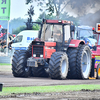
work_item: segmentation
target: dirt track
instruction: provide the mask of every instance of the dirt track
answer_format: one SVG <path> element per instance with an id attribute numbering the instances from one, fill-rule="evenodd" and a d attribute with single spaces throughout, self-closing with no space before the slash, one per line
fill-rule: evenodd
<path id="1" fill-rule="evenodd" d="M 70 79 L 62 80 L 53 80 L 49 78 L 44 78 L 36 77 L 22 78 L 17 78 L 13 77 L 11 69 L 11 66 L 0 66 L 0 82 L 3 83 L 4 83 L 4 87 L 9 86 L 38 86 L 53 85 L 69 85 L 84 84 L 100 84 L 100 80 L 68 80 Z"/>
<path id="2" fill-rule="evenodd" d="M 63 80 L 53 80 L 49 78 L 41 78 L 37 77 L 21 78 L 17 78 L 13 77 L 11 70 L 11 66 L 0 66 L 0 83 L 1 83 L 5 84 L 3 86 L 5 87 L 12 86 L 10 87 L 15 86 L 38 86 L 53 85 L 69 85 L 84 84 L 100 84 L 100 80 L 67 80 L 69 79 Z M 81 100 L 79 99 L 84 100 L 84 99 L 87 100 L 94 100 L 92 99 L 96 100 L 96 99 L 100 100 L 100 93 L 99 89 L 98 91 L 81 90 L 83 91 L 72 92 L 60 93 L 52 93 L 42 94 L 38 93 L 30 94 L 13 94 L 10 96 L 9 96 L 8 100 L 28 100 L 39 99 L 41 98 L 42 100 L 46 99 L 48 100 L 48 99 L 52 100 L 50 99 L 63 100 L 72 100 L 76 99 L 74 100 L 78 99 Z M 2 100 L 6 100 L 5 99 L 5 98 L 2 98 Z M 6 99 L 7 100 L 7 99 L 6 97 Z"/>

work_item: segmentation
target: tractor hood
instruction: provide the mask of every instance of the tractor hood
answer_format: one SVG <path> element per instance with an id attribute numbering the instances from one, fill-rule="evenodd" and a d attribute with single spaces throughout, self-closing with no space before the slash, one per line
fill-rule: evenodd
<path id="1" fill-rule="evenodd" d="M 86 44 L 88 40 L 89 42 L 90 47 L 91 46 L 96 44 L 94 43 L 98 41 L 97 40 L 92 38 L 85 38 L 85 40 Z"/>
<path id="2" fill-rule="evenodd" d="M 83 38 L 85 39 L 81 39 L 85 41 L 86 44 L 87 42 L 88 40 L 89 42 L 89 46 L 95 45 L 95 42 L 97 42 L 97 40 L 92 38 Z"/>

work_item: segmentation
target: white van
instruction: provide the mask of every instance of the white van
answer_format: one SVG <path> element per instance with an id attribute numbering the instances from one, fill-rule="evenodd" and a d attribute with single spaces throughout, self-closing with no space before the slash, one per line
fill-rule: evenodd
<path id="1" fill-rule="evenodd" d="M 15 50 L 27 50 L 27 49 L 29 45 L 34 39 L 38 37 L 38 31 L 30 30 L 25 30 L 21 32 L 13 39 L 13 43 L 11 45 L 12 49 Z"/>

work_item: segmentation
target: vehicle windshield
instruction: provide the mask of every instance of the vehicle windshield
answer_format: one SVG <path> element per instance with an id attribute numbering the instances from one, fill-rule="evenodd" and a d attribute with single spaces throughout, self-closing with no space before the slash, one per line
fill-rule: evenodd
<path id="1" fill-rule="evenodd" d="M 91 30 L 79 30 L 80 36 L 80 38 L 86 37 L 87 38 L 94 38 L 93 35 L 93 31 Z"/>
<path id="2" fill-rule="evenodd" d="M 62 42 L 62 25 L 50 24 L 44 24 L 42 29 L 41 40 L 46 41 L 51 41 Z"/>
<path id="3" fill-rule="evenodd" d="M 22 41 L 23 36 L 21 35 L 17 36 L 13 41 L 13 43 L 17 43 Z"/>

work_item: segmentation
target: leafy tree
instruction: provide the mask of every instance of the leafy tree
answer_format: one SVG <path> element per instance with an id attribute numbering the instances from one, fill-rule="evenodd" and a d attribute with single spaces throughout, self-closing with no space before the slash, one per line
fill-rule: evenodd
<path id="1" fill-rule="evenodd" d="M 59 18 L 59 16 L 64 10 L 67 5 L 67 1 L 65 0 L 48 0 L 48 3 L 45 5 L 47 5 L 47 9 L 49 13 L 50 11 L 49 15 L 53 15 L 51 14 L 56 13 L 57 18 Z"/>
<path id="2" fill-rule="evenodd" d="M 39 30 L 40 28 L 41 27 L 37 24 L 35 25 L 33 25 L 32 30 Z"/>
<path id="3" fill-rule="evenodd" d="M 47 10 L 49 15 L 53 15 L 51 14 L 56 13 L 57 18 L 59 18 L 60 13 L 64 10 L 67 4 L 66 0 L 28 0 L 29 2 L 36 1 L 39 7 L 40 5 L 41 9 L 40 9 L 42 12 L 45 6 L 45 12 Z M 28 3 L 27 2 L 27 4 L 28 4 Z M 42 10 L 42 8 L 43 8 L 43 9 Z"/>
<path id="4" fill-rule="evenodd" d="M 22 31 L 27 29 L 26 26 L 20 26 L 22 27 L 18 27 L 18 28 L 13 30 L 12 34 L 17 34 Z M 39 25 L 35 24 L 34 26 L 33 24 L 32 30 L 39 30 L 40 29 Z"/>
<path id="5" fill-rule="evenodd" d="M 26 19 L 18 18 L 15 19 L 15 18 L 11 20 L 10 19 L 9 26 L 10 26 L 9 29 L 9 33 L 12 34 L 12 31 L 16 29 L 21 26 L 25 25 L 25 23 L 23 23 L 27 20 Z M 0 26 L 1 24 L 3 28 L 7 29 L 7 26 L 8 22 L 4 20 L 1 20 L 0 22 Z"/>
<path id="6" fill-rule="evenodd" d="M 13 30 L 12 34 L 17 34 L 22 31 L 26 29 L 26 27 L 24 26 L 22 26 L 18 28 L 14 30 Z"/>
<path id="7" fill-rule="evenodd" d="M 26 0 L 26 4 L 32 3 L 32 0 Z"/>
<path id="8" fill-rule="evenodd" d="M 43 19 L 55 19 L 55 16 L 51 15 L 52 16 L 47 15 L 44 11 L 43 13 L 39 15 L 38 19 L 35 21 L 40 22 L 42 22 Z"/>
<path id="9" fill-rule="evenodd" d="M 29 17 L 28 18 L 26 24 L 28 30 L 32 30 L 33 23 L 32 22 L 32 17 L 34 14 L 34 8 L 31 4 L 30 9 L 29 8 L 27 13 Z"/>

